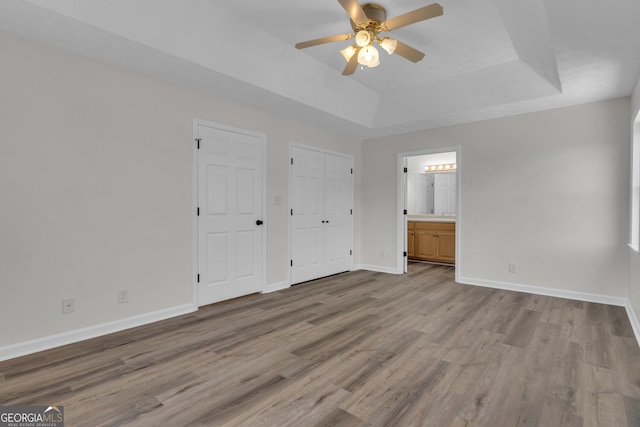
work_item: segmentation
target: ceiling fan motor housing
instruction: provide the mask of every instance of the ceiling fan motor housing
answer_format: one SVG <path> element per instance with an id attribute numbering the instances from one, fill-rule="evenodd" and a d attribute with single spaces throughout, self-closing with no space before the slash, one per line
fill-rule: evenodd
<path id="1" fill-rule="evenodd" d="M 368 3 L 361 6 L 365 14 L 369 20 L 367 23 L 359 25 L 352 20 L 351 21 L 351 25 L 353 29 L 356 33 L 360 30 L 366 29 L 364 30 L 372 31 L 376 34 L 381 31 L 380 25 L 386 20 L 386 10 L 383 6 L 373 3 Z"/>

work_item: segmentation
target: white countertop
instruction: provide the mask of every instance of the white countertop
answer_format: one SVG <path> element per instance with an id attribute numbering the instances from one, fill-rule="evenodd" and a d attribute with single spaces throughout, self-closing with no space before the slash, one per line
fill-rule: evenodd
<path id="1" fill-rule="evenodd" d="M 431 215 L 407 215 L 407 220 L 415 222 L 441 222 L 456 223 L 456 216 Z"/>

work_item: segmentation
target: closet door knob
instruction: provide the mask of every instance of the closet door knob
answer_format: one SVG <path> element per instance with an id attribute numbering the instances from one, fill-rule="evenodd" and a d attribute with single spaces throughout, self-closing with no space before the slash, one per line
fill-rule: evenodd
<path id="1" fill-rule="evenodd" d="M 256 223 L 257 226 L 259 226 L 263 224 L 263 221 L 261 220 L 257 220 Z"/>

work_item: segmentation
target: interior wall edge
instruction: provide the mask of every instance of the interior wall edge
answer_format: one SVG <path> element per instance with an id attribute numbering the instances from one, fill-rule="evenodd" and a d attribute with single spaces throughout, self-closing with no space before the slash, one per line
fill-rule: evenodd
<path id="1" fill-rule="evenodd" d="M 637 342 L 640 346 L 640 323 L 633 307 L 630 300 L 628 298 L 625 305 L 625 309 L 631 325 Z"/>
<path id="2" fill-rule="evenodd" d="M 91 326 L 83 328 L 21 342 L 2 347 L 0 347 L 0 361 L 3 361 L 86 340 L 140 326 L 194 312 L 198 310 L 197 306 L 190 304 L 181 305 L 157 311 Z"/>
<path id="3" fill-rule="evenodd" d="M 628 298 L 609 295 L 590 293 L 553 288 L 544 287 L 505 282 L 494 281 L 470 277 L 461 276 L 457 278 L 457 283 L 465 285 L 469 285 L 520 292 L 531 294 L 569 299 L 586 302 L 590 302 L 617 306 L 626 307 L 628 303 Z"/>

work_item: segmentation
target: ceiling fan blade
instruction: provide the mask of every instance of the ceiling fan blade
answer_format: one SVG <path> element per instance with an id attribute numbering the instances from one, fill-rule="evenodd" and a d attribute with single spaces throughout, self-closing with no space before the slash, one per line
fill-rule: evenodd
<path id="1" fill-rule="evenodd" d="M 385 21 L 382 25 L 385 31 L 389 31 L 432 18 L 443 15 L 443 9 L 441 5 L 437 3 L 432 4 L 395 17 Z"/>
<path id="2" fill-rule="evenodd" d="M 425 54 L 410 46 L 399 41 L 397 41 L 397 45 L 394 53 L 414 63 L 418 62 L 424 58 Z"/>
<path id="3" fill-rule="evenodd" d="M 369 20 L 364 11 L 360 5 L 357 0 L 337 0 L 342 6 L 348 14 L 352 21 L 359 25 L 362 24 L 367 23 Z"/>
<path id="4" fill-rule="evenodd" d="M 349 40 L 355 36 L 352 34 L 344 34 L 342 35 L 338 35 L 330 36 L 298 43 L 295 46 L 296 48 L 301 49 L 323 44 L 340 41 L 345 40 Z"/>
<path id="5" fill-rule="evenodd" d="M 342 75 L 350 75 L 354 74 L 357 68 L 358 64 L 358 53 L 360 49 L 359 46 L 351 57 L 349 61 L 345 67 L 342 73 Z"/>

